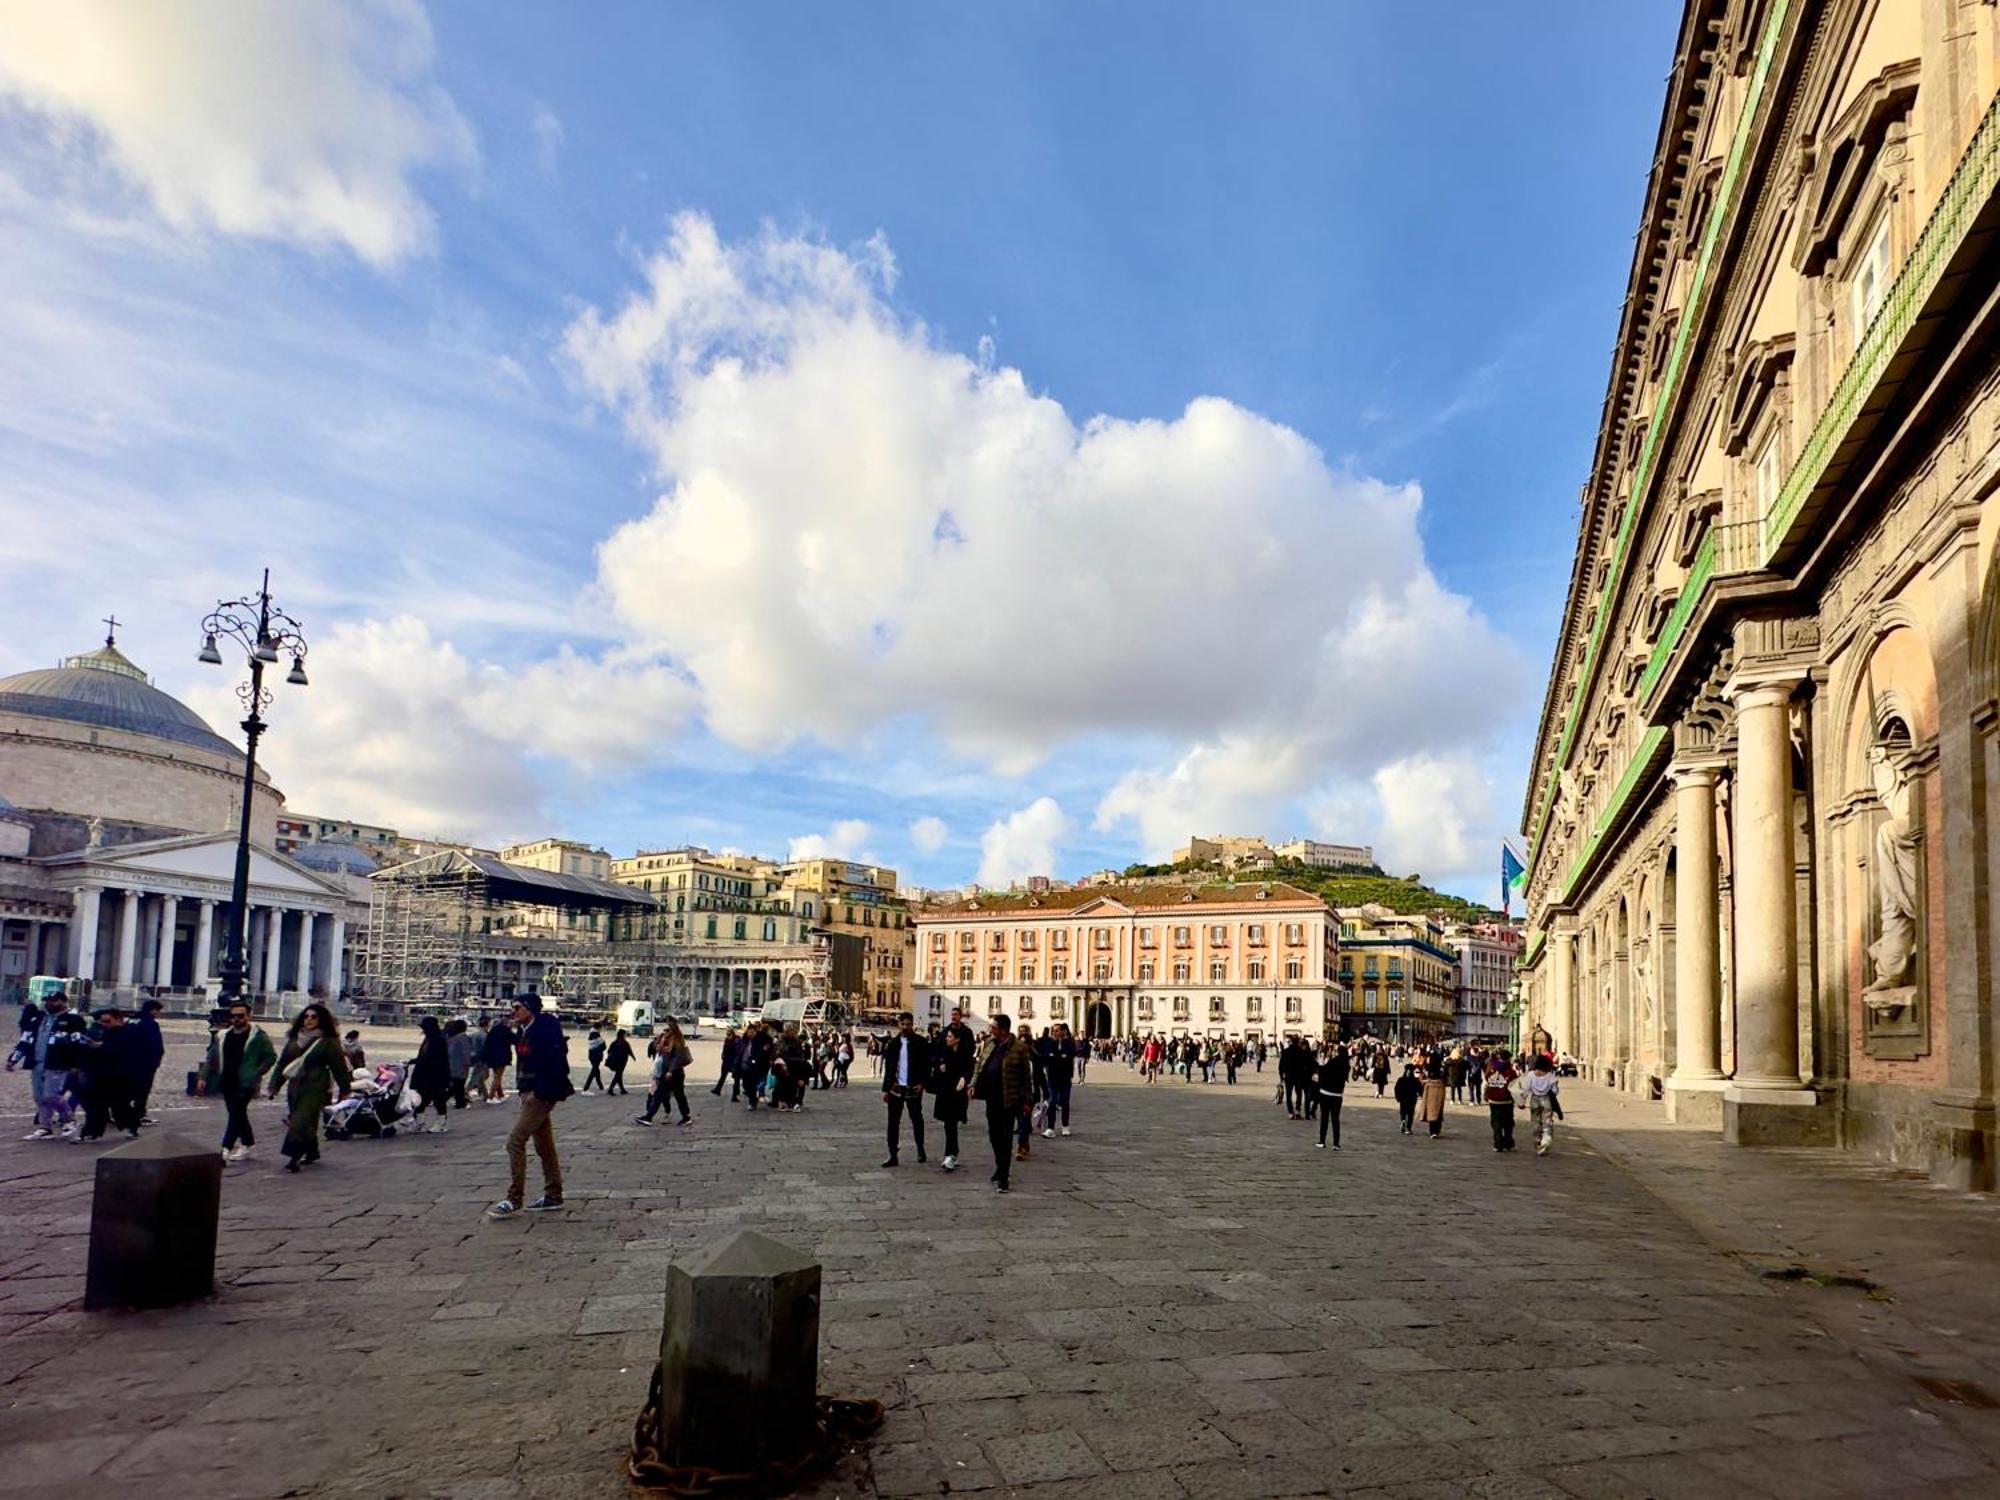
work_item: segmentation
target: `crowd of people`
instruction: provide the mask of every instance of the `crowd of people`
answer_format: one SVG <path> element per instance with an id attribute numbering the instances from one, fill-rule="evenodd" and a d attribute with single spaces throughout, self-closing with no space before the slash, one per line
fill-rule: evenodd
<path id="1" fill-rule="evenodd" d="M 1484 1106 L 1495 1152 L 1513 1151 L 1517 1113 L 1528 1111 L 1538 1155 L 1550 1151 L 1561 1112 L 1559 1059 L 1473 1043 L 1406 1045 L 1376 1039 L 1247 1041 L 1150 1035 L 1084 1041 L 1058 1022 L 1039 1035 L 1003 1015 L 989 1017 L 982 1036 L 955 1007 L 946 1023 L 919 1031 L 906 1013 L 887 1036 L 759 1021 L 727 1029 L 711 1094 L 755 1110 L 797 1114 L 813 1091 L 847 1089 L 856 1056 L 867 1057 L 886 1111 L 886 1169 L 900 1167 L 905 1126 L 918 1164 L 929 1164 L 927 1117 L 943 1134 L 942 1172 L 961 1168 L 961 1131 L 977 1110 L 985 1119 L 995 1192 L 1007 1193 L 1015 1166 L 1030 1159 L 1034 1137 L 1070 1137 L 1074 1092 L 1091 1062 L 1123 1062 L 1152 1085 L 1164 1077 L 1231 1085 L 1274 1062 L 1275 1102 L 1291 1121 L 1317 1122 L 1317 1149 L 1341 1151 L 1341 1110 L 1350 1085 L 1394 1096 L 1401 1133 L 1442 1137 L 1448 1103 Z M 580 1092 L 573 1084 L 564 1028 L 535 995 L 526 995 L 502 1018 L 423 1020 L 416 1058 L 405 1068 L 385 1067 L 389 1088 L 407 1091 L 400 1124 L 441 1133 L 450 1110 L 507 1102 L 510 1071 L 517 1114 L 507 1138 L 508 1192 L 486 1211 L 493 1219 L 563 1207 L 563 1184 L 553 1125 L 554 1108 L 573 1093 L 630 1094 L 624 1075 L 643 1054 L 650 1079 L 638 1126 L 663 1118 L 693 1124 L 687 1089 L 693 1049 L 672 1020 L 639 1051 L 625 1028 L 591 1028 L 584 1046 L 588 1072 Z M 340 1034 L 326 1005 L 304 1005 L 277 1043 L 239 1000 L 212 1033 L 189 1090 L 221 1099 L 225 1109 L 221 1154 L 230 1165 L 249 1159 L 257 1141 L 251 1103 L 284 1098 L 284 1170 L 296 1173 L 319 1160 L 322 1121 L 331 1107 L 372 1083 L 358 1032 Z M 28 1140 L 98 1141 L 112 1127 L 133 1138 L 151 1121 L 146 1108 L 165 1052 L 155 999 L 130 1012 L 108 1005 L 85 1017 L 57 995 L 25 1008 L 7 1069 L 29 1068 L 36 1114 Z M 525 1202 L 526 1154 L 531 1145 L 539 1158 L 544 1192 Z"/>

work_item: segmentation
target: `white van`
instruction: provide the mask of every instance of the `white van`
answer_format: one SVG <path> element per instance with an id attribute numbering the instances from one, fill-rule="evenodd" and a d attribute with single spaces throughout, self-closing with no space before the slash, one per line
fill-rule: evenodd
<path id="1" fill-rule="evenodd" d="M 616 1025 L 634 1036 L 650 1037 L 654 1031 L 656 1022 L 655 1007 L 651 1001 L 622 1001 L 617 1008 Z"/>

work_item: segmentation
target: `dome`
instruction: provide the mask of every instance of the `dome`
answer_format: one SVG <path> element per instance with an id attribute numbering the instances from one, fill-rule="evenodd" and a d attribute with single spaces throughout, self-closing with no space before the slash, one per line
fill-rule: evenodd
<path id="1" fill-rule="evenodd" d="M 214 732 L 199 715 L 178 700 L 153 686 L 145 672 L 132 663 L 108 640 L 102 648 L 65 659 L 61 667 L 28 671 L 0 679 L 0 712 L 64 721 L 167 740 L 240 760 L 243 751 Z"/>
<path id="2" fill-rule="evenodd" d="M 323 873 L 346 874 L 370 876 L 379 868 L 376 860 L 359 847 L 350 843 L 327 841 L 303 845 L 291 853 L 290 858 L 299 865 Z"/>

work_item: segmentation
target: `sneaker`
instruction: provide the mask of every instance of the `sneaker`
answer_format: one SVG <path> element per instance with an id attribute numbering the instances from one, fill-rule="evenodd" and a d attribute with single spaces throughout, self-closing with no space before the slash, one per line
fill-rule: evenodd
<path id="1" fill-rule="evenodd" d="M 47 1140 L 55 1138 L 55 1132 L 45 1127 L 38 1127 L 22 1139 L 29 1141 Z"/>
<path id="2" fill-rule="evenodd" d="M 1067 1138 L 1071 1136 L 1071 1130 L 1066 1124 L 1060 1128 L 1059 1133 L 1062 1137 Z"/>
<path id="3" fill-rule="evenodd" d="M 941 1169 L 947 1172 L 951 1172 L 957 1170 L 958 1163 L 956 1157 L 952 1156 L 946 1156 L 941 1163 Z"/>
<path id="4" fill-rule="evenodd" d="M 1004 1183 L 995 1183 L 995 1190 L 996 1194 L 1003 1195 L 1008 1194 L 1010 1190 L 1008 1185 Z"/>
<path id="5" fill-rule="evenodd" d="M 677 1123 L 679 1128 L 686 1128 L 691 1126 L 693 1122 L 692 1117 L 680 1119 Z"/>
<path id="6" fill-rule="evenodd" d="M 880 1164 L 881 1168 L 886 1169 L 897 1167 L 899 1163 L 898 1157 L 890 1156 Z"/>
<path id="7" fill-rule="evenodd" d="M 526 1206 L 526 1211 L 537 1212 L 542 1212 L 562 1209 L 566 1206 L 563 1199 L 556 1197 L 551 1197 L 546 1194 Z"/>
<path id="8" fill-rule="evenodd" d="M 1044 1128 L 1041 1135 L 1046 1139 L 1053 1139 L 1056 1131 L 1052 1128 Z"/>
<path id="9" fill-rule="evenodd" d="M 149 1126 L 157 1123 L 154 1117 L 149 1114 L 143 1116 L 140 1122 L 140 1126 Z"/>
<path id="10" fill-rule="evenodd" d="M 448 1133 L 448 1126 L 441 1121 L 430 1128 L 430 1133 L 442 1135 Z"/>
<path id="11" fill-rule="evenodd" d="M 510 1199 L 503 1199 L 490 1206 L 485 1212 L 485 1216 L 489 1219 L 498 1220 L 516 1215 L 521 1209 Z"/>
<path id="12" fill-rule="evenodd" d="M 644 1115 L 633 1117 L 633 1123 L 641 1126 L 650 1127 L 652 1124 L 652 1120 Z"/>
<path id="13" fill-rule="evenodd" d="M 1546 1155 L 1549 1149 L 1549 1144 L 1546 1140 L 1538 1143 L 1536 1150 L 1538 1156 Z"/>
<path id="14" fill-rule="evenodd" d="M 1316 1148 L 1322 1150 L 1326 1149 L 1326 1142 L 1316 1142 Z"/>

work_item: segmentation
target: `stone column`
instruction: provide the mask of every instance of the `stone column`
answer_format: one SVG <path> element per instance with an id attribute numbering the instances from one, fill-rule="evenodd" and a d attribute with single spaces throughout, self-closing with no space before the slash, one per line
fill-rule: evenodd
<path id="1" fill-rule="evenodd" d="M 1715 830 L 1715 790 L 1720 773 L 1716 765 L 1688 765 L 1675 769 L 1676 802 L 1675 909 L 1676 949 L 1675 1056 L 1666 1094 L 1668 1118 L 1678 1123 L 1719 1126 L 1722 1119 L 1720 1052 L 1720 946 L 1718 864 Z"/>
<path id="2" fill-rule="evenodd" d="M 267 909 L 266 938 L 265 942 L 263 988 L 267 995 L 275 996 L 279 992 L 282 931 L 284 912 L 282 908 L 272 906 Z"/>
<path id="3" fill-rule="evenodd" d="M 300 914 L 300 938 L 298 954 L 296 988 L 310 996 L 319 995 L 313 984 L 314 954 L 318 913 L 303 910 Z"/>
<path id="4" fill-rule="evenodd" d="M 73 977 L 94 979 L 97 959 L 97 947 L 102 887 L 81 885 L 75 892 L 70 937 L 70 968 Z"/>
<path id="5" fill-rule="evenodd" d="M 213 944 L 214 929 L 213 924 L 216 902 L 204 899 L 198 902 L 193 972 L 193 983 L 198 987 L 207 987 L 212 974 Z"/>
<path id="6" fill-rule="evenodd" d="M 329 946 L 328 978 L 326 988 L 329 999 L 338 1000 L 345 986 L 345 969 L 346 923 L 344 917 L 337 914 L 332 916 Z"/>
<path id="7" fill-rule="evenodd" d="M 1802 1084 L 1798 1043 L 1798 988 L 1795 867 L 1793 829 L 1790 705 L 1796 677 L 1732 684 L 1730 694 L 1736 706 L 1739 755 L 1736 783 L 1734 885 L 1737 944 L 1737 1065 L 1735 1081 L 1724 1093 L 1724 1136 L 1734 1144 L 1820 1144 L 1820 1135 L 1831 1128 L 1831 1111 L 1816 1110 L 1817 1096 Z"/>
<path id="8" fill-rule="evenodd" d="M 129 989 L 134 981 L 136 948 L 140 914 L 140 894 L 135 891 L 125 891 L 123 896 L 119 913 L 116 955 L 113 983 L 117 990 Z"/>
<path id="9" fill-rule="evenodd" d="M 1578 1036 L 1579 1012 L 1574 980 L 1574 937 L 1558 922 L 1550 927 L 1548 996 L 1544 1002 L 1543 1026 L 1552 1034 L 1554 1047 L 1559 1054 L 1565 1050 L 1578 1059 L 1583 1055 Z M 1530 1039 L 1525 1035 L 1522 1039 L 1524 1044 Z"/>
<path id="10" fill-rule="evenodd" d="M 45 932 L 45 924 L 39 920 L 29 920 L 27 924 L 27 965 L 29 977 L 42 973 L 42 950 Z"/>
<path id="11" fill-rule="evenodd" d="M 170 987 L 173 982 L 173 964 L 179 900 L 176 896 L 161 896 L 160 921 L 154 979 L 155 987 Z"/>

